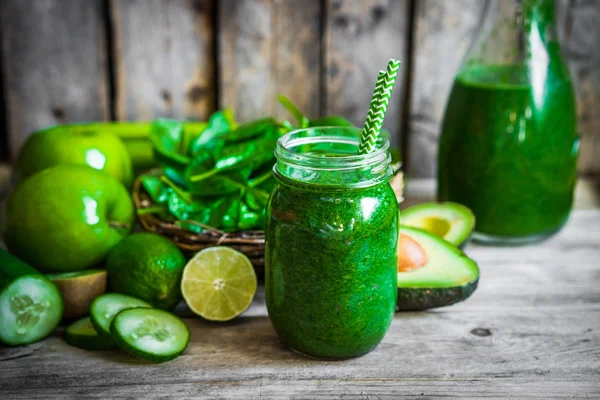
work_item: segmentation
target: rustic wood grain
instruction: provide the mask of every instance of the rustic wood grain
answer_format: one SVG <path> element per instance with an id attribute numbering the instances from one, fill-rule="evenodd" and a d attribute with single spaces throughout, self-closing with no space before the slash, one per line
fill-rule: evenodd
<path id="1" fill-rule="evenodd" d="M 339 114 L 348 118 L 357 126 L 363 126 L 379 70 L 384 70 L 390 58 L 399 59 L 402 63 L 385 118 L 383 127 L 390 132 L 392 143 L 397 145 L 401 142 L 402 112 L 404 104 L 408 60 L 407 45 L 410 12 L 408 0 L 326 0 L 327 8 L 325 25 L 324 103 L 325 114 Z"/>
<path id="2" fill-rule="evenodd" d="M 600 174 L 600 22 L 600 2 L 592 0 L 568 0 L 561 3 L 557 9 L 562 42 L 562 48 L 567 57 L 576 91 L 578 115 L 578 128 L 581 138 L 579 172 L 589 174 Z"/>
<path id="3" fill-rule="evenodd" d="M 437 153 L 437 145 L 440 132 L 440 125 L 448 95 L 455 76 L 477 30 L 484 2 L 477 0 L 423 0 L 416 2 L 413 62 L 410 110 L 407 169 L 409 175 L 415 177 L 432 177 L 436 175 Z"/>
<path id="4" fill-rule="evenodd" d="M 533 246 L 514 248 L 495 248 L 470 245 L 465 251 L 479 263 L 481 270 L 480 287 L 467 302 L 430 312 L 397 314 L 389 332 L 377 350 L 363 357 L 341 362 L 323 362 L 304 358 L 286 349 L 279 343 L 267 317 L 262 288 L 249 311 L 231 323 L 211 323 L 195 318 L 184 319 L 192 331 L 192 340 L 184 355 L 166 364 L 154 365 L 136 361 L 120 351 L 89 352 L 69 347 L 58 333 L 43 342 L 18 349 L 0 347 L 0 397 L 14 399 L 69 398 L 244 398 L 353 398 L 446 397 L 471 399 L 488 398 L 598 398 L 600 394 L 600 287 L 596 284 L 600 278 L 600 210 L 575 211 L 564 229 L 548 241 Z"/>
<path id="5" fill-rule="evenodd" d="M 79 121 L 104 120 L 108 115 L 105 33 L 102 17 L 101 0 L 1 0 L 0 8 L 4 94 L 7 110 L 9 144 L 12 158 L 31 131 L 52 124 Z"/>
<path id="6" fill-rule="evenodd" d="M 268 0 L 224 0 L 219 3 L 219 38 L 220 98 L 219 103 L 221 107 L 232 107 L 241 121 L 253 120 L 260 117 L 274 115 L 280 118 L 292 118 L 277 102 L 276 97 L 280 92 L 287 96 L 309 117 L 319 117 L 320 103 L 320 24 L 321 0 L 304 0 L 300 3 L 290 1 Z"/>
<path id="7" fill-rule="evenodd" d="M 214 50 L 213 0 L 111 0 L 111 14 L 114 31 L 114 53 L 116 80 L 116 115 L 119 120 L 148 120 L 158 117 L 168 117 L 180 119 L 206 119 L 216 108 L 216 92 Z"/>

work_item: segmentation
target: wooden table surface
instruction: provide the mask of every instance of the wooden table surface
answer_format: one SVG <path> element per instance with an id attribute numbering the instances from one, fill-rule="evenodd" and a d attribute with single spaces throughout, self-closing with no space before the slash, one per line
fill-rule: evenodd
<path id="1" fill-rule="evenodd" d="M 481 272 L 480 287 L 465 303 L 428 312 L 398 313 L 386 337 L 376 350 L 363 357 L 346 361 L 324 362 L 304 358 L 288 350 L 280 344 L 267 316 L 262 286 L 250 310 L 231 323 L 211 323 L 192 317 L 185 309 L 181 311 L 192 334 L 190 345 L 180 358 L 164 364 L 154 365 L 137 361 L 120 351 L 90 352 L 71 347 L 64 342 L 62 328 L 45 341 L 22 347 L 0 347 L 0 399 L 99 398 L 226 398 L 255 399 L 262 398 L 357 399 L 454 397 L 463 399 L 496 398 L 600 398 L 600 209 L 574 210 L 569 222 L 559 234 L 542 244 L 513 248 L 498 248 L 469 245 L 465 251 L 480 264 Z M 596 193 L 591 196 L 581 208 L 597 203 Z"/>

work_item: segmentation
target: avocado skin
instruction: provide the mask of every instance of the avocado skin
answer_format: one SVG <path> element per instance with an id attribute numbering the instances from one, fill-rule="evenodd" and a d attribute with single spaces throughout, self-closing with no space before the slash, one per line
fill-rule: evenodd
<path id="1" fill-rule="evenodd" d="M 398 288 L 398 298 L 396 311 L 421 311 L 433 308 L 437 308 L 451 305 L 465 300 L 475 291 L 478 285 L 479 277 L 476 280 L 460 286 L 447 288 Z"/>

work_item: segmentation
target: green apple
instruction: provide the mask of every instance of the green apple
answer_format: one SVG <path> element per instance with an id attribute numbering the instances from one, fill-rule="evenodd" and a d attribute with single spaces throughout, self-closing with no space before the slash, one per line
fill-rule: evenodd
<path id="1" fill-rule="evenodd" d="M 6 209 L 5 242 L 10 251 L 42 272 L 56 272 L 81 270 L 95 265 L 103 261 L 110 250 L 130 233 L 135 218 L 133 203 L 125 187 L 118 181 L 109 175 L 86 166 L 68 165 L 58 165 L 40 171 L 19 184 L 8 200 Z"/>
<path id="2" fill-rule="evenodd" d="M 60 125 L 47 128 L 33 133 L 27 140 L 20 151 L 16 166 L 19 180 L 23 180 L 41 170 L 55 165 L 64 164 L 87 165 L 95 169 L 103 171 L 111 175 L 129 188 L 132 184 L 133 174 L 131 157 L 122 141 L 116 136 L 102 129 L 98 129 L 91 125 Z"/>

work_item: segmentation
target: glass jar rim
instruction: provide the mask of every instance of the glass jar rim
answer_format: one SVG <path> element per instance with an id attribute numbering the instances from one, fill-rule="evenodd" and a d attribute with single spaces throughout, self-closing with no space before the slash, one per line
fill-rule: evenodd
<path id="1" fill-rule="evenodd" d="M 358 154 L 358 150 L 362 129 L 353 127 L 313 127 L 292 131 L 278 139 L 275 151 L 277 162 L 274 167 L 274 174 L 277 179 L 288 184 L 299 183 L 312 186 L 326 187 L 335 190 L 347 188 L 365 188 L 388 181 L 393 174 L 393 169 L 391 165 L 391 156 L 388 150 L 390 145 L 387 132 L 380 136 L 377 141 L 375 151 L 365 154 Z"/>
<path id="2" fill-rule="evenodd" d="M 338 155 L 331 157 L 310 153 L 299 153 L 292 150 L 292 148 L 308 144 L 325 143 L 327 142 L 358 146 L 362 129 L 355 127 L 343 127 L 333 126 L 331 127 L 317 127 L 297 129 L 289 132 L 278 139 L 275 151 L 275 155 L 279 161 L 301 166 L 310 167 L 317 169 L 327 169 L 346 170 L 360 168 L 366 165 L 374 165 L 389 162 L 389 155 L 388 151 L 390 146 L 388 133 L 382 132 L 378 138 L 375 150 L 369 153 L 364 154 Z M 345 137 L 334 134 L 338 132 L 351 132 L 352 134 Z M 309 135 L 314 132 L 319 134 Z"/>

